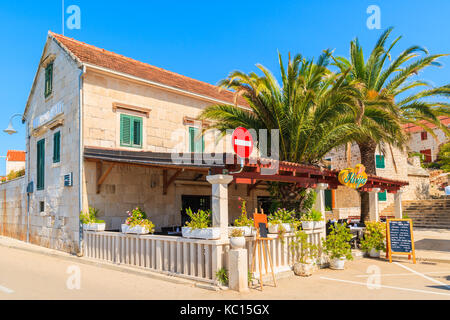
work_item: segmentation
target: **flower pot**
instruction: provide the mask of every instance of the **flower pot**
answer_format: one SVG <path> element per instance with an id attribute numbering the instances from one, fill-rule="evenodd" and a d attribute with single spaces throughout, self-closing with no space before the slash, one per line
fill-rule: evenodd
<path id="1" fill-rule="evenodd" d="M 296 275 L 305 277 L 310 276 L 311 276 L 313 271 L 315 267 L 313 263 L 295 263 L 293 267 L 293 270 Z"/>
<path id="2" fill-rule="evenodd" d="M 278 234 L 280 230 L 280 225 L 281 224 L 273 224 L 269 223 L 268 226 L 268 232 L 274 234 Z M 282 225 L 286 233 L 292 232 L 293 230 L 291 224 L 287 223 L 282 223 L 281 225 Z"/>
<path id="3" fill-rule="evenodd" d="M 233 250 L 234 249 L 241 249 L 245 248 L 246 241 L 245 237 L 231 237 L 230 240 L 230 244 Z"/>
<path id="4" fill-rule="evenodd" d="M 314 227 L 314 222 L 312 221 L 302 221 L 302 229 L 305 230 L 313 229 Z"/>
<path id="5" fill-rule="evenodd" d="M 128 229 L 128 225 L 126 224 L 121 224 L 121 231 L 122 233 L 126 233 Z"/>
<path id="6" fill-rule="evenodd" d="M 211 240 L 219 239 L 220 237 L 220 228 L 215 227 L 213 228 L 193 229 L 189 227 L 182 227 L 182 236 L 186 238 L 193 238 Z"/>
<path id="7" fill-rule="evenodd" d="M 104 223 L 91 223 L 89 224 L 83 224 L 83 230 L 88 231 L 94 231 L 98 232 L 105 231 L 106 224 Z"/>
<path id="8" fill-rule="evenodd" d="M 380 256 L 380 251 L 375 249 L 376 248 L 371 248 L 371 250 L 369 252 L 369 256 L 373 258 L 379 258 Z"/>
<path id="9" fill-rule="evenodd" d="M 313 221 L 313 229 L 319 229 L 324 227 L 324 221 Z"/>
<path id="10" fill-rule="evenodd" d="M 133 227 L 131 227 L 127 226 L 125 233 L 130 234 L 148 234 L 150 232 L 148 228 L 143 226 L 137 225 Z"/>
<path id="11" fill-rule="evenodd" d="M 342 258 L 337 258 L 331 259 L 330 264 L 330 268 L 336 270 L 343 270 L 344 268 L 345 263 L 346 259 L 345 257 L 340 257 Z"/>
<path id="12" fill-rule="evenodd" d="M 245 237 L 252 236 L 256 234 L 256 229 L 252 227 L 248 226 L 243 226 L 241 227 L 228 227 L 229 234 L 230 234 L 232 230 L 236 229 L 244 231 L 243 232 L 243 236 Z"/>

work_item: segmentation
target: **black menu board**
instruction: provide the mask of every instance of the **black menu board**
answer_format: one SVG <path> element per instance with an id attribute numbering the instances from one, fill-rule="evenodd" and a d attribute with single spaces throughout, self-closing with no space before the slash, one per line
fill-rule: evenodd
<path id="1" fill-rule="evenodd" d="M 415 264 L 415 260 L 414 243 L 413 236 L 412 219 L 387 219 L 387 238 L 388 252 L 390 261 L 392 261 L 392 253 L 399 254 L 406 254 L 412 256 Z"/>

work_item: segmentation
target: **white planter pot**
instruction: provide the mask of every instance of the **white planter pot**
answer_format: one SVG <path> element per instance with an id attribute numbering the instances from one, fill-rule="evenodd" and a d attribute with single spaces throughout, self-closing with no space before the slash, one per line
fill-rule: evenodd
<path id="1" fill-rule="evenodd" d="M 313 228 L 315 229 L 319 229 L 324 227 L 324 221 L 313 221 Z"/>
<path id="2" fill-rule="evenodd" d="M 215 227 L 213 228 L 193 229 L 189 227 L 182 227 L 182 236 L 186 238 L 196 238 L 201 239 L 212 240 L 219 239 L 220 237 L 220 228 Z"/>
<path id="3" fill-rule="evenodd" d="M 245 237 L 252 236 L 256 234 L 256 229 L 254 227 L 244 226 L 242 227 L 228 227 L 229 235 L 233 229 L 238 229 L 243 231 L 243 236 Z"/>
<path id="4" fill-rule="evenodd" d="M 123 224 L 121 225 L 122 233 L 133 234 L 147 234 L 150 232 L 148 228 L 143 226 L 139 226 L 139 225 L 132 227 L 127 226 L 129 225 Z"/>
<path id="5" fill-rule="evenodd" d="M 280 233 L 279 232 L 280 230 L 280 224 L 270 224 L 269 222 L 268 227 L 268 232 L 274 234 Z M 281 225 L 282 225 L 286 233 L 292 232 L 293 230 L 291 224 L 287 223 L 282 223 Z"/>
<path id="6" fill-rule="evenodd" d="M 83 224 L 83 230 L 88 231 L 96 231 L 98 232 L 105 231 L 106 224 L 104 223 L 91 223 L 89 224 Z"/>
<path id="7" fill-rule="evenodd" d="M 314 227 L 314 222 L 312 221 L 302 221 L 302 229 L 305 230 L 313 229 Z"/>
<path id="8" fill-rule="evenodd" d="M 311 276 L 313 272 L 315 269 L 315 265 L 312 263 L 295 263 L 293 267 L 293 270 L 296 275 L 301 276 L 308 277 L 306 276 Z"/>
<path id="9" fill-rule="evenodd" d="M 376 248 L 372 248 L 369 252 L 369 256 L 373 258 L 379 258 L 380 256 L 380 251 L 375 249 Z"/>
<path id="10" fill-rule="evenodd" d="M 246 241 L 245 237 L 231 237 L 230 240 L 230 244 L 233 250 L 234 249 L 241 249 L 245 248 Z"/>
<path id="11" fill-rule="evenodd" d="M 339 258 L 331 259 L 330 264 L 330 268 L 336 270 L 343 270 L 345 265 L 346 258 L 344 257 Z"/>

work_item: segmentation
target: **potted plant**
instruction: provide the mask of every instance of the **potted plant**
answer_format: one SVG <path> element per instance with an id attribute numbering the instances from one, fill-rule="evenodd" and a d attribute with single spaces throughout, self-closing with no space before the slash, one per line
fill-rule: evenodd
<path id="1" fill-rule="evenodd" d="M 341 224 L 336 223 L 330 227 L 330 232 L 326 239 L 327 240 L 323 240 L 323 244 L 324 252 L 327 253 L 330 259 L 330 267 L 333 269 L 340 270 L 344 269 L 345 261 L 353 259 L 351 252 L 351 247 L 349 242 L 352 238 L 350 231 L 347 227 L 347 223 Z"/>
<path id="2" fill-rule="evenodd" d="M 294 211 L 289 211 L 285 209 L 278 208 L 278 210 L 268 216 L 268 229 L 269 233 L 278 233 L 282 232 L 283 233 L 287 232 L 288 233 L 294 231 L 295 213 Z"/>
<path id="3" fill-rule="evenodd" d="M 126 220 L 125 224 L 122 224 L 122 233 L 139 234 L 143 234 L 154 233 L 154 225 L 151 221 L 147 219 L 145 212 L 141 210 L 141 208 L 137 207 L 131 211 L 127 211 L 128 217 Z"/>
<path id="4" fill-rule="evenodd" d="M 196 213 L 193 213 L 189 207 L 186 211 L 187 215 L 191 218 L 191 221 L 187 222 L 185 227 L 182 227 L 182 236 L 188 238 L 195 238 L 212 240 L 213 239 L 220 239 L 220 228 L 214 228 L 210 226 L 212 225 L 211 212 L 208 210 L 200 210 Z"/>
<path id="5" fill-rule="evenodd" d="M 385 241 L 386 237 L 386 228 L 385 223 L 379 222 L 366 222 L 366 228 L 364 232 L 364 236 L 361 242 L 361 248 L 367 252 L 370 257 L 379 258 L 380 256 L 380 251 L 386 251 Z"/>
<path id="6" fill-rule="evenodd" d="M 295 274 L 299 276 L 311 276 L 316 264 L 315 260 L 317 259 L 318 255 L 318 246 L 307 241 L 307 234 L 303 231 L 297 231 L 295 234 L 293 239 L 289 246 L 293 256 L 295 257 L 295 261 L 293 268 Z"/>
<path id="7" fill-rule="evenodd" d="M 324 221 L 321 212 L 318 211 L 314 209 L 311 209 L 311 211 L 309 215 L 311 219 L 313 222 L 313 228 L 315 229 L 319 229 L 324 227 Z"/>
<path id="8" fill-rule="evenodd" d="M 230 233 L 230 244 L 233 250 L 234 249 L 241 249 L 245 248 L 246 241 L 245 239 L 243 230 L 239 229 L 233 229 Z"/>
<path id="9" fill-rule="evenodd" d="M 80 215 L 80 220 L 83 225 L 83 230 L 90 231 L 105 231 L 105 227 L 106 227 L 105 221 L 97 219 L 97 215 L 99 211 L 99 210 L 92 207 L 89 207 L 89 211 L 87 212 L 81 212 Z"/>
<path id="10" fill-rule="evenodd" d="M 246 203 L 247 202 L 239 197 L 240 202 L 242 200 L 242 204 L 238 207 L 241 209 L 241 214 L 234 222 L 234 226 L 229 228 L 230 235 L 234 229 L 238 229 L 243 231 L 243 235 L 246 236 L 251 236 L 255 234 L 256 233 L 256 229 L 254 227 L 254 223 L 253 219 L 249 219 L 247 216 Z"/>
<path id="11" fill-rule="evenodd" d="M 302 229 L 305 230 L 309 230 L 314 228 L 314 222 L 312 218 L 310 213 L 304 213 L 301 218 Z"/>

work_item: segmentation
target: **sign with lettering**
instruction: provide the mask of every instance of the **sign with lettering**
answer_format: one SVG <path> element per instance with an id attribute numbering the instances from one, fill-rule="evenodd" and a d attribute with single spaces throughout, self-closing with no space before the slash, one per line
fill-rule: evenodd
<path id="1" fill-rule="evenodd" d="M 38 116 L 33 119 L 33 129 L 35 129 L 49 122 L 55 118 L 55 117 L 64 112 L 64 106 L 62 101 L 61 101 L 56 104 L 49 110 L 43 114 Z"/>
<path id="2" fill-rule="evenodd" d="M 365 174 L 365 169 L 364 165 L 360 164 L 359 164 L 352 168 L 348 168 L 344 169 L 339 173 L 338 178 L 339 182 L 342 184 L 351 188 L 357 189 L 363 186 L 367 183 L 368 178 L 366 172 Z"/>
<path id="3" fill-rule="evenodd" d="M 387 233 L 386 231 L 387 241 L 387 254 L 391 263 L 392 261 L 392 254 L 397 254 L 408 255 L 410 259 L 412 254 L 414 264 L 416 262 L 415 257 L 415 253 L 413 235 L 413 227 L 411 219 L 388 219 L 386 223 Z"/>

